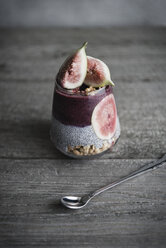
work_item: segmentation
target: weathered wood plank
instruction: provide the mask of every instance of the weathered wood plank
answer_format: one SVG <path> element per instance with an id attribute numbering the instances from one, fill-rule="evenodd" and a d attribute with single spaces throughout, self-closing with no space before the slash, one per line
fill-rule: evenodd
<path id="1" fill-rule="evenodd" d="M 165 32 L 165 28 L 157 29 L 128 29 L 124 29 L 72 29 L 47 29 L 42 31 L 34 29 L 18 31 L 20 30 L 1 30 L 0 45 L 1 43 L 0 52 L 0 80 L 11 81 L 33 81 L 34 84 L 37 81 L 52 82 L 62 62 L 70 52 L 81 44 L 85 40 L 89 41 L 87 52 L 93 56 L 103 59 L 111 69 L 113 80 L 118 83 L 120 81 L 133 83 L 137 81 L 165 81 L 166 73 L 164 69 L 166 64 L 166 46 L 165 42 L 166 38 Z M 104 35 L 100 35 L 102 31 Z"/>
<path id="2" fill-rule="evenodd" d="M 165 240 L 165 229 L 166 225 L 165 218 L 166 208 L 165 203 L 166 169 L 165 165 L 159 169 L 141 176 L 123 184 L 95 198 L 87 208 L 80 210 L 74 211 L 59 207 L 59 200 L 62 195 L 71 193 L 82 194 L 98 188 L 138 168 L 150 160 L 108 160 L 79 161 L 77 160 L 14 160 L 0 159 L 0 192 L 1 196 L 0 217 L 0 221 L 1 245 L 8 244 L 15 246 L 21 245 L 26 247 L 40 245 L 44 247 L 55 246 L 55 242 L 58 247 L 78 247 L 80 241 L 82 246 L 93 247 L 97 244 L 106 247 L 112 245 L 118 248 L 124 241 L 125 247 L 133 246 L 134 247 L 140 243 L 145 247 L 164 247 Z"/>
<path id="3" fill-rule="evenodd" d="M 51 109 L 54 84 L 52 83 L 47 84 L 43 83 L 35 84 L 32 83 L 24 84 L 13 83 L 9 85 L 5 83 L 1 83 L 0 86 L 0 119 L 1 123 L 0 132 L 0 138 L 1 142 L 0 151 L 0 157 L 6 158 L 9 157 L 13 157 L 56 158 L 66 158 L 55 149 L 50 141 L 49 133 L 51 116 Z M 166 114 L 166 99 L 165 101 L 166 84 L 161 82 L 155 83 L 146 83 L 140 82 L 137 84 L 119 83 L 115 91 L 116 99 L 121 126 L 121 136 L 117 144 L 112 151 L 105 154 L 103 158 L 154 158 L 159 156 L 166 151 L 166 141 L 165 137 L 166 133 Z"/>
<path id="4" fill-rule="evenodd" d="M 161 44 L 165 45 L 165 40 L 164 40 L 166 36 L 165 31 L 166 28 L 164 26 L 162 27 L 109 27 L 103 28 L 105 27 L 87 28 L 57 28 L 53 27 L 41 28 L 0 28 L 1 35 L 0 39 L 0 43 L 2 46 L 11 45 L 16 45 L 14 44 L 22 45 L 23 43 L 27 46 L 32 44 L 37 46 L 39 43 L 44 45 L 53 44 L 59 43 L 60 46 L 63 46 L 67 44 L 72 43 L 74 48 L 74 44 L 79 40 L 87 39 L 94 44 L 98 44 L 98 41 L 106 39 L 106 42 L 112 45 L 119 45 L 123 44 L 127 46 L 132 43 L 143 44 L 157 44 L 155 45 Z M 160 43 L 162 39 L 163 43 Z"/>

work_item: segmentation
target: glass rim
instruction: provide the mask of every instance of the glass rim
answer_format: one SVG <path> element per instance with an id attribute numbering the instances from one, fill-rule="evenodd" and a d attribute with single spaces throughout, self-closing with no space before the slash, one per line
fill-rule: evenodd
<path id="1" fill-rule="evenodd" d="M 112 88 L 112 86 L 108 85 L 105 86 L 97 89 L 94 90 L 96 91 L 89 92 L 86 94 L 87 93 L 83 93 L 80 91 L 76 92 L 78 91 L 72 91 L 75 89 L 68 89 L 62 88 L 56 81 L 55 84 L 55 90 L 58 91 L 63 94 L 72 96 L 77 97 L 92 97 L 98 95 L 100 92 L 101 94 L 106 92 L 104 91 L 109 88 Z"/>

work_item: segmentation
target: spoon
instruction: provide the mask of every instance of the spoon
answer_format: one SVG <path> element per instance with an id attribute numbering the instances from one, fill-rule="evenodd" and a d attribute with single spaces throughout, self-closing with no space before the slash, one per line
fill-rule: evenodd
<path id="1" fill-rule="evenodd" d="M 129 176 L 124 176 L 124 177 L 120 179 L 115 181 L 112 183 L 97 190 L 93 192 L 88 194 L 81 197 L 75 196 L 65 196 L 61 198 L 61 203 L 66 207 L 72 209 L 80 209 L 86 206 L 90 200 L 99 194 L 120 184 L 126 181 L 142 174 L 146 172 L 150 171 L 159 167 L 162 163 L 166 162 L 166 153 L 164 156 L 159 159 L 155 161 L 144 165 L 144 166 L 128 175 Z"/>

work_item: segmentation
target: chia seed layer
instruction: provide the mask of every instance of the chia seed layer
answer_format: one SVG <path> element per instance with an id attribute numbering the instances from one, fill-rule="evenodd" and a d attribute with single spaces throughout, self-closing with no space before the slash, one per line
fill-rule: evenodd
<path id="1" fill-rule="evenodd" d="M 93 128 L 92 125 L 91 125 L 84 127 L 78 127 L 64 124 L 52 117 L 52 124 L 50 133 L 51 139 L 55 145 L 58 150 L 69 156 L 73 156 L 68 152 L 68 146 L 82 146 L 93 145 L 98 148 L 102 147 L 105 140 L 103 140 L 99 139 L 95 133 Z M 110 139 L 106 141 L 110 143 L 110 145 L 116 142 L 120 135 L 120 128 L 119 119 L 117 118 L 116 130 L 115 135 Z"/>

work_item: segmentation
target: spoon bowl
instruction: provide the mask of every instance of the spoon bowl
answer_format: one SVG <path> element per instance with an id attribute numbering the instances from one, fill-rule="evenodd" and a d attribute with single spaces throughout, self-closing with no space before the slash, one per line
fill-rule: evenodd
<path id="1" fill-rule="evenodd" d="M 66 207 L 72 209 L 78 209 L 82 208 L 88 203 L 90 199 L 89 197 L 85 197 L 84 195 L 84 197 L 70 196 L 65 196 L 61 198 L 61 203 Z"/>

